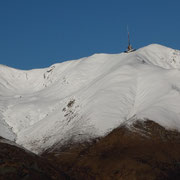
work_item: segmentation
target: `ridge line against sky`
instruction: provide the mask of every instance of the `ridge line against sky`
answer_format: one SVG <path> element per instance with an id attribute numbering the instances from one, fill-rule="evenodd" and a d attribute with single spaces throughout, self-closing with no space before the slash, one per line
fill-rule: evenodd
<path id="1" fill-rule="evenodd" d="M 47 67 L 55 63 L 62 62 L 66 60 L 77 59 L 82 57 L 89 56 L 95 53 L 119 53 L 124 51 L 127 46 L 127 32 L 126 28 L 128 23 L 130 31 L 131 41 L 134 48 L 139 48 L 152 43 L 157 43 L 180 50 L 180 38 L 179 34 L 180 30 L 179 14 L 180 1 L 176 0 L 172 1 L 154 0 L 149 1 L 135 0 L 124 1 L 114 0 L 75 0 L 60 0 L 62 1 L 55 0 L 51 1 L 47 0 L 33 0 L 29 1 L 19 0 L 7 0 L 0 3 L 0 63 L 9 66 L 20 69 L 30 69 Z"/>

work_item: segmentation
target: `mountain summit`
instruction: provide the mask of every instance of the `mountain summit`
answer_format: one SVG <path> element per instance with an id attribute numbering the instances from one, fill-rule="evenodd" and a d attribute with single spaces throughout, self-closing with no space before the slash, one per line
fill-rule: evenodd
<path id="1" fill-rule="evenodd" d="M 180 51 L 169 48 L 156 44 L 152 44 L 131 53 L 109 54 L 97 54 L 77 60 L 69 61 L 53 65 L 44 69 L 37 69 L 26 71 L 15 69 L 1 65 L 0 68 L 0 136 L 15 142 L 33 152 L 40 153 L 52 147 L 60 147 L 71 142 L 82 142 L 87 141 L 104 136 L 114 129 L 122 125 L 131 129 L 131 125 L 136 122 L 137 119 L 142 122 L 149 119 L 168 129 L 180 131 Z"/>

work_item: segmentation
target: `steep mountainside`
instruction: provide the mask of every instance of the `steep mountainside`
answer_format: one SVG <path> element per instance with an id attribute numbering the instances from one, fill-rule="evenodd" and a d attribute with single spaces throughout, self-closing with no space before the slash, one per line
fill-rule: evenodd
<path id="1" fill-rule="evenodd" d="M 53 146 L 58 148 L 71 142 L 77 143 L 86 141 L 106 135 L 112 130 L 121 125 L 130 125 L 138 119 L 150 119 L 168 129 L 180 130 L 180 51 L 175 50 L 159 45 L 153 44 L 131 53 L 111 54 L 98 54 L 85 58 L 53 65 L 50 68 L 25 71 L 15 69 L 4 66 L 0 66 L 0 136 L 13 141 L 36 153 L 40 153 Z"/>

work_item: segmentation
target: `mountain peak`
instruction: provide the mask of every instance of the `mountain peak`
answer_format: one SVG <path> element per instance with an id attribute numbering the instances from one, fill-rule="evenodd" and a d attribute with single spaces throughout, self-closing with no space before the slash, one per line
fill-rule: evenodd
<path id="1" fill-rule="evenodd" d="M 53 65 L 47 68 L 27 71 L 22 71 L 13 69 L 6 67 L 0 67 L 0 128 L 4 130 L 0 132 L 0 136 L 12 140 L 34 152 L 38 153 L 56 144 L 61 145 L 72 141 L 77 142 L 85 141 L 93 138 L 103 136 L 115 128 L 123 124 L 130 124 L 134 122 L 138 119 L 150 119 L 167 128 L 180 130 L 180 113 L 179 109 L 180 105 L 180 78 L 179 80 L 180 56 L 179 51 L 156 44 L 152 44 L 131 53 L 109 54 L 96 54 L 88 57 Z"/>
<path id="2" fill-rule="evenodd" d="M 147 46 L 146 46 L 142 48 L 137 51 L 137 57 L 141 60 L 149 64 L 151 64 L 162 68 L 169 69 L 180 69 L 180 52 L 179 50 L 175 50 L 171 48 L 166 47 L 158 44 L 152 44 Z"/>

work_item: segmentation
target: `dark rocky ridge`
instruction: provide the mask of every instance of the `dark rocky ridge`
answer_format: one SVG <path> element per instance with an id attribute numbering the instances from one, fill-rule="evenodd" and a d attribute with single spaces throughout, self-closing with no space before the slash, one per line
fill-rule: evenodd
<path id="1" fill-rule="evenodd" d="M 70 144 L 67 146 L 55 149 L 50 149 L 39 156 L 35 155 L 20 148 L 6 143 L 0 143 L 0 179 L 4 180 L 29 179 L 37 180 L 42 179 L 44 180 L 49 179 L 59 180 L 60 179 L 91 180 L 97 179 L 98 180 L 180 180 L 180 133 L 173 130 L 167 130 L 153 121 L 148 120 L 146 121 L 138 121 L 130 127 L 122 126 L 114 130 L 105 137 L 93 140 L 92 142 L 77 144 Z"/>

